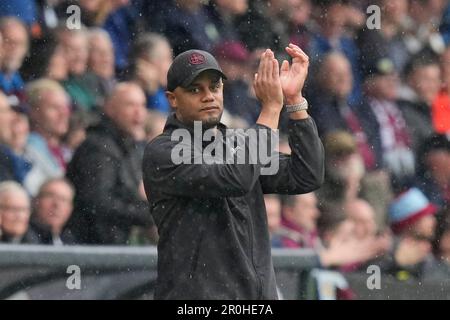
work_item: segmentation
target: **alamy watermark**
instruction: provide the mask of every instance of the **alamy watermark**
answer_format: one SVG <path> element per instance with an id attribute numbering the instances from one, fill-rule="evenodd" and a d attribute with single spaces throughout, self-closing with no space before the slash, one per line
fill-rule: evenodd
<path id="1" fill-rule="evenodd" d="M 189 130 L 182 128 L 174 130 L 171 136 L 171 141 L 176 141 L 180 142 L 171 150 L 171 157 L 172 163 L 176 165 L 183 164 L 204 164 L 211 165 L 216 164 L 261 165 L 260 175 L 275 175 L 279 169 L 279 153 L 275 151 L 279 146 L 279 137 L 278 130 L 271 130 L 262 128 L 234 129 L 226 129 L 223 134 L 222 131 L 212 128 L 202 131 L 202 121 L 195 121 L 193 135 Z"/>
<path id="2" fill-rule="evenodd" d="M 381 29 L 381 8 L 377 5 L 371 5 L 367 7 L 366 13 L 370 15 L 367 19 L 366 21 L 366 25 L 369 30 L 372 30 L 377 29 L 377 30 Z"/>
<path id="3" fill-rule="evenodd" d="M 77 265 L 71 265 L 67 267 L 66 273 L 71 275 L 66 279 L 66 287 L 70 290 L 80 290 L 81 288 L 81 270 L 79 266 Z"/>
<path id="4" fill-rule="evenodd" d="M 381 271 L 379 266 L 375 265 L 369 265 L 367 269 L 367 274 L 370 274 L 366 282 L 367 287 L 370 291 L 375 289 L 380 290 L 381 288 Z"/>
<path id="5" fill-rule="evenodd" d="M 81 8 L 77 5 L 71 5 L 66 8 L 66 13 L 71 15 L 66 19 L 66 25 L 68 29 L 72 30 L 77 29 L 77 30 L 81 29 Z M 367 28 L 371 30 L 376 29 L 381 29 L 381 8 L 377 5 L 371 5 L 367 7 L 366 12 L 369 16 L 366 21 Z"/>
<path id="6" fill-rule="evenodd" d="M 81 28 L 81 8 L 77 5 L 71 5 L 67 7 L 66 12 L 66 13 L 71 15 L 66 19 L 66 27 L 71 30 L 80 30 Z"/>

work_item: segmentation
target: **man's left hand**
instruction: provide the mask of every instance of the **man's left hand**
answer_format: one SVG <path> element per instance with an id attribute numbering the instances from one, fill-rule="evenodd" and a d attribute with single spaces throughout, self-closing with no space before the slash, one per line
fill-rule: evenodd
<path id="1" fill-rule="evenodd" d="M 286 48 L 286 52 L 293 58 L 291 67 L 286 59 L 283 61 L 280 72 L 280 78 L 282 89 L 284 96 L 285 100 L 285 104 L 296 104 L 302 102 L 302 90 L 307 76 L 309 64 L 309 57 L 297 46 L 293 44 L 289 44 Z"/>

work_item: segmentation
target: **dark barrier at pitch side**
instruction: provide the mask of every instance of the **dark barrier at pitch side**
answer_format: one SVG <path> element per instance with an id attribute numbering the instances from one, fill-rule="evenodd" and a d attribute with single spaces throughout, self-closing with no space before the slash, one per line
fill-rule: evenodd
<path id="1" fill-rule="evenodd" d="M 156 247 L 71 246 L 0 245 L 0 299 L 12 298 L 19 299 L 152 299 L 156 276 L 157 256 Z M 317 297 L 317 279 L 311 276 L 311 270 L 316 267 L 316 256 L 312 250 L 273 249 L 272 253 L 280 293 L 286 299 L 313 299 Z M 414 281 L 399 281 L 392 277 L 383 275 L 380 282 L 382 288 L 370 290 L 367 286 L 367 280 L 370 275 L 365 273 L 346 274 L 345 278 L 359 299 L 450 299 L 450 279 L 437 279 L 424 282 Z"/>

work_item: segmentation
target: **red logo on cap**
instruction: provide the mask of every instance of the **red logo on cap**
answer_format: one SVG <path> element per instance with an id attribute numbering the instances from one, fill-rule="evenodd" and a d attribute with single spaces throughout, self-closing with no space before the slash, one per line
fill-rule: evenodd
<path id="1" fill-rule="evenodd" d="M 192 53 L 189 58 L 189 62 L 194 65 L 196 65 L 203 64 L 205 61 L 205 56 L 199 53 Z"/>

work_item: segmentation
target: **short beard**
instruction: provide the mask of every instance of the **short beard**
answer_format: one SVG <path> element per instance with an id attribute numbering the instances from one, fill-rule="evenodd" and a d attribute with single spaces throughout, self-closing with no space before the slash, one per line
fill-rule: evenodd
<path id="1" fill-rule="evenodd" d="M 223 114 L 223 110 L 218 116 L 213 116 L 208 118 L 204 120 L 202 120 L 202 127 L 205 129 L 209 129 L 215 127 L 219 124 Z"/>
<path id="2" fill-rule="evenodd" d="M 202 125 L 204 129 L 209 129 L 215 127 L 219 124 L 221 119 L 221 115 L 217 117 L 212 117 L 202 121 Z"/>

